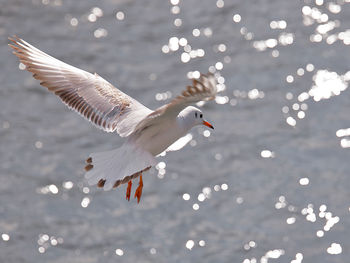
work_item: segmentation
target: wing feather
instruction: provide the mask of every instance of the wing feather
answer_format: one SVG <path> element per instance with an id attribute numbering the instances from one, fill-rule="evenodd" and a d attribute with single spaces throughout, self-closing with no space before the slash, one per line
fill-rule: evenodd
<path id="1" fill-rule="evenodd" d="M 200 101 L 205 101 L 212 100 L 215 98 L 217 91 L 217 84 L 216 79 L 214 75 L 210 73 L 206 74 L 201 74 L 198 80 L 193 78 L 192 82 L 192 86 L 187 86 L 185 90 L 178 96 L 174 98 L 171 102 L 167 104 L 162 106 L 151 113 L 136 126 L 135 131 L 141 131 L 145 127 L 149 126 L 165 117 L 166 118 L 176 117 L 184 108 L 193 104 Z"/>
<path id="2" fill-rule="evenodd" d="M 92 74 L 65 63 L 51 56 L 36 48 L 22 39 L 16 37 L 14 38 L 9 38 L 13 43 L 8 45 L 14 50 L 13 52 L 33 75 L 34 78 L 39 80 L 41 85 L 44 86 L 61 98 L 62 101 L 70 108 L 74 110 L 98 127 L 108 132 L 112 132 L 117 131 L 120 136 L 124 137 L 130 135 L 134 130 L 138 123 L 152 112 L 152 111 L 131 97 L 127 95 L 96 74 Z"/>
<path id="3" fill-rule="evenodd" d="M 174 114 L 178 114 L 181 110 L 190 105 L 200 101 L 206 101 L 211 100 L 215 98 L 217 92 L 216 83 L 216 79 L 214 75 L 210 73 L 206 74 L 201 74 L 199 79 L 192 79 L 192 86 L 187 86 L 186 89 L 182 93 L 182 94 L 176 97 L 168 104 L 160 110 L 164 113 L 161 114 L 168 114 L 172 112 Z"/>

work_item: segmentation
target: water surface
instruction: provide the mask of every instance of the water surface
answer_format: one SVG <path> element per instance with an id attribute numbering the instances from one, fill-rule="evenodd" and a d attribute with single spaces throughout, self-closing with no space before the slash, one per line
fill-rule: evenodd
<path id="1" fill-rule="evenodd" d="M 0 98 L 0 170 L 0 262 L 245 262 L 346 262 L 350 256 L 349 201 L 350 94 L 347 89 L 350 79 L 350 4 L 348 0 L 330 1 L 222 1 L 136 1 L 0 0 L 0 55 L 2 59 Z M 160 158 L 157 167 L 145 175 L 142 201 L 138 206 L 135 200 L 125 202 L 125 188 L 107 192 L 86 185 L 83 176 L 84 161 L 89 153 L 120 147 L 123 140 L 114 134 L 103 133 L 69 110 L 26 72 L 7 46 L 7 37 L 15 34 L 61 60 L 91 72 L 96 72 L 125 92 L 154 109 L 169 101 L 191 82 L 187 78 L 209 71 L 216 73 L 219 78 L 221 92 L 215 101 L 201 106 L 205 115 L 215 126 L 214 132 L 201 127 L 193 129 L 175 148 L 182 148 Z"/>

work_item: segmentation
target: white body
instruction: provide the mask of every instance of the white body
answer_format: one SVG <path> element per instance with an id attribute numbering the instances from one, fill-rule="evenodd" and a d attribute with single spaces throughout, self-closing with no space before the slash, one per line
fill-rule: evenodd
<path id="1" fill-rule="evenodd" d="M 191 127 L 188 128 L 184 125 L 182 117 L 179 116 L 174 119 L 169 119 L 167 120 L 147 128 L 142 131 L 142 133 L 131 134 L 128 139 L 127 143 L 133 143 L 138 146 L 142 148 L 150 153 L 154 156 L 156 156 L 164 151 L 172 144 L 177 140 L 186 134 Z"/>
<path id="2" fill-rule="evenodd" d="M 104 185 L 104 190 L 110 190 L 113 186 L 116 180 L 120 180 L 139 172 L 148 167 L 156 165 L 156 161 L 154 157 L 166 150 L 170 145 L 183 136 L 194 126 L 200 123 L 200 119 L 193 118 L 195 111 L 198 115 L 202 112 L 196 108 L 189 106 L 179 113 L 176 117 L 162 118 L 157 119 L 144 127 L 140 130 L 136 130 L 128 136 L 126 141 L 120 148 L 110 151 L 98 153 L 94 153 L 90 155 L 93 161 L 94 168 L 86 173 L 86 177 L 90 185 L 98 183 L 102 179 L 107 181 Z M 123 183 L 125 183 L 129 180 L 124 180 Z"/>

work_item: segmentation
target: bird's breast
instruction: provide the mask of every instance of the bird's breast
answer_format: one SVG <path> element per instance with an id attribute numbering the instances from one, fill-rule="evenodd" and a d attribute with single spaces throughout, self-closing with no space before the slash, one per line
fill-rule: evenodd
<path id="1" fill-rule="evenodd" d="M 136 144 L 140 147 L 149 152 L 155 156 L 161 153 L 169 147 L 173 143 L 178 139 L 183 136 L 184 136 L 186 132 L 180 123 L 176 120 L 171 120 L 173 121 L 168 121 L 155 124 L 144 129 L 141 133 L 137 135 L 137 138 L 133 138 Z"/>

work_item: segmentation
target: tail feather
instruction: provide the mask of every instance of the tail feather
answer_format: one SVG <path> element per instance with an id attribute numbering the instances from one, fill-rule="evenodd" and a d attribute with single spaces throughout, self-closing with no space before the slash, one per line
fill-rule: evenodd
<path id="1" fill-rule="evenodd" d="M 92 153 L 86 161 L 87 165 L 85 168 L 86 172 L 85 177 L 90 185 L 96 185 L 105 189 L 103 190 L 109 190 L 122 184 L 126 183 L 130 180 L 137 177 L 142 172 L 147 170 L 156 163 L 155 158 L 149 153 L 140 148 L 133 145 L 125 144 L 121 147 L 110 151 L 96 153 Z"/>

